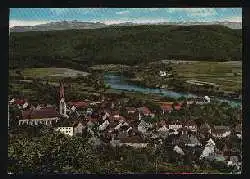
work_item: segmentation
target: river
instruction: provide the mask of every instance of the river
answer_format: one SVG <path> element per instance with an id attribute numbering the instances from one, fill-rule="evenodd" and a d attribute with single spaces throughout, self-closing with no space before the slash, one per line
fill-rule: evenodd
<path id="1" fill-rule="evenodd" d="M 181 97 L 197 97 L 197 95 L 190 93 L 175 92 L 175 91 L 165 89 L 153 88 L 149 88 L 138 85 L 128 81 L 128 78 L 120 74 L 111 73 L 107 73 L 104 75 L 104 79 L 105 83 L 111 87 L 111 89 L 114 89 L 124 91 L 131 91 L 140 92 L 148 94 L 156 94 L 162 96 L 170 97 L 176 99 L 177 99 Z M 223 102 L 228 102 L 231 106 L 236 107 L 240 106 L 241 105 L 241 101 L 232 100 L 222 99 L 216 98 L 216 100 Z"/>

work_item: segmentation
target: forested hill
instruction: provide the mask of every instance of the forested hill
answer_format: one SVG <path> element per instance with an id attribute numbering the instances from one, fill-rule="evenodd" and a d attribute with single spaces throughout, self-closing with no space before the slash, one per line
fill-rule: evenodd
<path id="1" fill-rule="evenodd" d="M 156 26 L 144 25 L 142 26 L 113 27 L 98 29 L 73 30 L 40 32 L 24 32 L 20 33 L 12 32 L 10 36 L 9 64 L 10 68 L 35 67 L 46 67 L 50 66 L 80 68 L 85 65 L 112 63 L 118 63 L 131 65 L 143 62 L 153 61 L 166 59 L 187 60 L 208 60 L 212 61 L 227 60 L 242 60 L 242 33 L 240 29 L 231 29 L 227 27 L 215 25 L 207 26 L 168 26 L 160 25 Z"/>

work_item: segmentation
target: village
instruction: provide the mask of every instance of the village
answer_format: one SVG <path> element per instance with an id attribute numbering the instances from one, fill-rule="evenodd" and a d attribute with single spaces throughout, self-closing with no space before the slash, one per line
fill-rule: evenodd
<path id="1" fill-rule="evenodd" d="M 191 105 L 205 105 L 211 102 L 208 96 L 184 102 L 175 103 L 173 102 L 162 102 L 158 104 L 160 107 L 160 112 L 156 110 L 154 111 L 150 110 L 148 106 L 133 106 L 127 101 L 110 98 L 106 96 L 102 96 L 99 101 L 94 101 L 87 99 L 76 101 L 68 101 L 64 91 L 64 85 L 61 81 L 60 86 L 60 101 L 56 104 L 38 104 L 36 105 L 30 104 L 28 100 L 11 98 L 9 102 L 9 108 L 16 107 L 20 110 L 20 115 L 16 115 L 14 119 L 8 119 L 16 122 L 9 122 L 9 129 L 19 126 L 40 126 L 44 125 L 50 127 L 56 132 L 62 133 L 70 138 L 76 136 L 87 137 L 90 144 L 94 146 L 109 145 L 113 147 L 120 147 L 125 146 L 135 148 L 143 148 L 160 146 L 167 142 L 174 152 L 179 156 L 192 155 L 193 164 L 197 166 L 197 161 L 205 161 L 209 162 L 218 161 L 223 163 L 228 167 L 232 167 L 234 173 L 241 172 L 241 149 L 230 139 L 233 138 L 240 143 L 242 136 L 241 116 L 238 120 L 238 124 L 234 126 L 218 125 L 210 124 L 208 120 L 204 123 L 198 124 L 193 120 L 187 119 L 172 119 L 169 114 L 180 111 Z M 157 115 L 159 120 L 154 120 Z"/>

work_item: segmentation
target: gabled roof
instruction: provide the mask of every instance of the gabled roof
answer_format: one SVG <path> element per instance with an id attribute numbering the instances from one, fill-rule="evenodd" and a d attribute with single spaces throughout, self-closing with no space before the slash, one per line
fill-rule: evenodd
<path id="1" fill-rule="evenodd" d="M 163 104 L 160 106 L 162 110 L 167 111 L 172 111 L 173 109 L 172 104 Z"/>
<path id="2" fill-rule="evenodd" d="M 16 99 L 14 103 L 19 105 L 23 105 L 25 102 L 25 100 L 20 99 Z"/>
<path id="3" fill-rule="evenodd" d="M 189 137 L 189 139 L 188 144 L 192 144 L 201 145 L 200 141 L 198 140 L 196 136 L 192 135 Z"/>
<path id="4" fill-rule="evenodd" d="M 213 125 L 213 129 L 218 130 L 230 130 L 230 127 L 228 126 L 219 126 L 215 125 L 214 127 Z"/>
<path id="5" fill-rule="evenodd" d="M 73 102 L 69 102 L 67 103 L 71 106 L 75 106 L 77 108 L 86 108 L 88 105 L 88 103 L 83 101 L 77 101 Z"/>
<path id="6" fill-rule="evenodd" d="M 210 125 L 207 123 L 205 123 L 201 125 L 200 128 L 201 129 L 209 129 L 207 130 L 211 129 Z"/>
<path id="7" fill-rule="evenodd" d="M 80 122 L 76 123 L 72 126 L 75 128 L 83 128 L 85 126 Z"/>
<path id="8" fill-rule="evenodd" d="M 187 120 L 184 125 L 187 126 L 196 126 L 196 125 L 195 121 L 191 120 Z"/>
<path id="9" fill-rule="evenodd" d="M 175 110 L 180 110 L 182 107 L 182 103 L 179 103 L 174 106 Z"/>
<path id="10" fill-rule="evenodd" d="M 227 126 L 214 126 L 212 129 L 212 133 L 215 134 L 222 134 L 228 131 L 230 131 L 230 128 Z"/>
<path id="11" fill-rule="evenodd" d="M 136 109 L 135 107 L 126 107 L 126 110 L 129 111 L 134 111 L 135 113 Z"/>
<path id="12" fill-rule="evenodd" d="M 60 116 L 58 112 L 54 109 L 56 108 L 50 107 L 44 107 L 39 109 L 31 109 L 26 111 L 22 111 L 22 115 L 23 119 L 36 119 L 49 118 L 58 117 Z"/>
<path id="13" fill-rule="evenodd" d="M 148 108 L 144 106 L 145 107 L 141 107 L 137 108 L 137 110 L 145 115 L 150 114 L 152 114 L 150 110 L 148 109 L 150 108 Z"/>

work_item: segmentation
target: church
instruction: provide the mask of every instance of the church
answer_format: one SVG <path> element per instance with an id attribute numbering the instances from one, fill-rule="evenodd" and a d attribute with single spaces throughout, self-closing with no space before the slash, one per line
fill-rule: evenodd
<path id="1" fill-rule="evenodd" d="M 59 114 L 56 110 L 56 108 L 52 107 L 36 107 L 38 108 L 33 107 L 28 110 L 23 110 L 22 113 L 22 119 L 19 120 L 19 125 L 27 124 L 28 125 L 37 125 L 39 124 L 52 125 L 52 123 L 56 123 L 59 119 L 60 121 L 60 117 L 64 117 L 68 118 L 68 115 L 66 114 L 67 110 L 66 104 L 64 96 L 64 87 L 62 81 L 60 84 L 60 95 L 59 110 Z"/>

